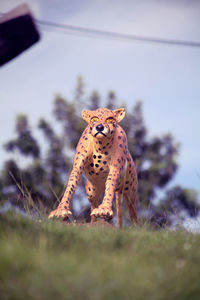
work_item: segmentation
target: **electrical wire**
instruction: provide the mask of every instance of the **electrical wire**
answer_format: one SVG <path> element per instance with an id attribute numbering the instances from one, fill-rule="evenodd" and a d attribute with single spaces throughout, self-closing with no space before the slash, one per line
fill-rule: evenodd
<path id="1" fill-rule="evenodd" d="M 39 25 L 43 27 L 48 28 L 55 31 L 63 34 L 81 36 L 81 37 L 98 38 L 109 40 L 115 40 L 123 42 L 123 41 L 136 42 L 141 42 L 157 44 L 164 45 L 178 46 L 185 47 L 191 47 L 200 48 L 200 42 L 183 40 L 169 39 L 150 37 L 137 35 L 127 34 L 116 32 L 106 31 L 89 28 L 60 23 L 48 21 L 37 19 L 35 19 L 35 22 Z M 4 13 L 0 12 L 0 16 L 4 15 Z"/>
<path id="2" fill-rule="evenodd" d="M 142 36 L 136 35 L 126 34 L 115 32 L 105 31 L 99 30 L 83 27 L 76 26 L 47 21 L 41 20 L 36 19 L 36 21 L 39 25 L 48 27 L 56 30 L 63 30 L 59 33 L 70 34 L 85 36 L 91 38 L 101 38 L 111 40 L 127 41 L 136 42 L 142 42 L 158 44 L 177 46 L 188 47 L 195 47 L 200 48 L 200 42 L 191 41 L 179 40 L 170 39 L 158 38 Z"/>

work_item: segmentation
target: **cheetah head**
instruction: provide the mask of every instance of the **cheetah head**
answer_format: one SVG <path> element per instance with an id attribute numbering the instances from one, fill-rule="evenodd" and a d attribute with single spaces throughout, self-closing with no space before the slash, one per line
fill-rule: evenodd
<path id="1" fill-rule="evenodd" d="M 106 108 L 99 108 L 98 110 L 92 111 L 86 110 L 82 111 L 82 116 L 85 121 L 90 125 L 90 132 L 92 136 L 98 139 L 111 138 L 114 133 L 117 125 L 125 116 L 125 109 L 123 108 L 117 109 L 112 111 Z"/>

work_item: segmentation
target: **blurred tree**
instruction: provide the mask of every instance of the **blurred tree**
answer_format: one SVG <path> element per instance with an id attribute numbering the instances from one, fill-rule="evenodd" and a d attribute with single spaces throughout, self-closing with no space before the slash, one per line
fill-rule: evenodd
<path id="1" fill-rule="evenodd" d="M 24 115 L 19 115 L 17 118 L 15 131 L 16 130 L 18 136 L 16 139 L 12 140 L 5 145 L 6 150 L 9 151 L 19 150 L 22 154 L 31 156 L 34 158 L 38 158 L 40 155 L 40 151 L 39 146 L 36 140 L 32 137 L 31 132 L 29 128 L 28 121 L 27 117 Z"/>
<path id="2" fill-rule="evenodd" d="M 48 121 L 43 118 L 39 120 L 38 128 L 43 134 L 46 140 L 44 153 L 44 142 L 33 137 L 27 117 L 23 115 L 17 117 L 16 124 L 16 128 L 17 138 L 8 142 L 4 148 L 9 152 L 14 152 L 18 151 L 23 157 L 30 157 L 30 163 L 24 167 L 19 166 L 19 162 L 13 159 L 5 162 L 0 179 L 0 191 L 1 199 L 10 201 L 16 203 L 22 207 L 28 202 L 31 206 L 49 210 L 56 206 L 64 191 L 72 165 L 74 152 L 80 136 L 86 125 L 81 116 L 81 110 L 86 108 L 94 110 L 98 107 L 103 106 L 114 109 L 120 106 L 114 92 L 110 91 L 106 99 L 103 104 L 97 91 L 92 92 L 89 99 L 85 99 L 83 79 L 79 76 L 72 101 L 65 99 L 59 95 L 56 95 L 54 102 L 53 114 L 57 124 L 53 125 L 52 121 Z M 187 190 L 181 187 L 175 187 L 169 190 L 165 191 L 165 187 L 173 178 L 178 168 L 177 161 L 177 155 L 179 150 L 179 146 L 174 140 L 171 134 L 166 134 L 160 137 L 149 138 L 144 122 L 142 111 L 142 102 L 138 101 L 131 110 L 127 109 L 126 118 L 120 123 L 126 132 L 130 151 L 136 164 L 139 182 L 138 197 L 138 210 L 141 217 L 147 218 L 160 226 L 171 224 L 174 216 L 181 215 L 187 215 L 194 217 L 198 214 L 200 207 L 196 193 L 191 190 Z M 85 180 L 84 175 L 73 198 L 73 213 L 77 216 L 88 203 L 84 189 Z M 164 191 L 163 199 L 157 201 L 157 191 Z M 87 209 L 84 215 L 87 220 L 89 220 L 89 210 Z"/>
<path id="3" fill-rule="evenodd" d="M 172 188 L 167 190 L 164 197 L 157 207 L 158 210 L 165 210 L 175 215 L 179 215 L 180 219 L 185 217 L 185 212 L 187 212 L 190 217 L 197 217 L 198 213 L 199 213 L 198 196 L 197 192 L 191 189 L 187 189 L 180 186 L 176 186 Z"/>

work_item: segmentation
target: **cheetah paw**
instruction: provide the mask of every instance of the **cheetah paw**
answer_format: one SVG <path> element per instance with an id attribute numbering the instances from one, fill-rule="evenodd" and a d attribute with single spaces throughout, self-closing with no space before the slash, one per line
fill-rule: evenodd
<path id="1" fill-rule="evenodd" d="M 58 207 L 58 209 L 51 211 L 48 217 L 48 219 L 53 218 L 59 218 L 64 219 L 73 214 L 71 212 L 70 210 L 63 209 L 59 209 Z"/>
<path id="2" fill-rule="evenodd" d="M 103 207 L 100 206 L 100 207 L 93 209 L 92 214 L 91 212 L 91 216 L 93 215 L 98 218 L 98 217 L 107 218 L 111 219 L 113 217 L 113 213 L 112 209 L 105 207 L 101 206 Z"/>

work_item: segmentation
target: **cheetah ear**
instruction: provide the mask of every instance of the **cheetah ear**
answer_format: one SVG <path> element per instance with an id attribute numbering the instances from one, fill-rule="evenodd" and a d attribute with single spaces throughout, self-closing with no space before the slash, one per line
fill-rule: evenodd
<path id="1" fill-rule="evenodd" d="M 87 122 L 89 125 L 90 121 L 90 120 L 92 116 L 92 111 L 87 110 L 83 110 L 85 111 L 82 111 L 82 116 L 83 120 Z"/>
<path id="2" fill-rule="evenodd" d="M 122 120 L 123 120 L 123 119 L 125 116 L 125 109 L 124 108 L 120 108 L 118 109 L 117 109 L 113 111 L 115 118 L 118 123 Z"/>

